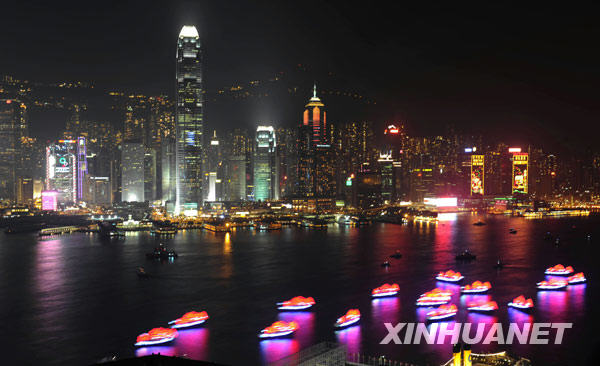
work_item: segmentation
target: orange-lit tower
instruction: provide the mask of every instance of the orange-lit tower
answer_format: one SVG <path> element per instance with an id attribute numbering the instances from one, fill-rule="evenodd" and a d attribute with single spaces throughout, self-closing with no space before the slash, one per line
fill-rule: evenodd
<path id="1" fill-rule="evenodd" d="M 311 127 L 312 132 L 311 141 L 313 147 L 320 144 L 324 144 L 328 143 L 327 139 L 327 135 L 326 112 L 323 104 L 316 94 L 317 91 L 315 82 L 313 92 L 313 96 L 306 105 L 303 116 L 303 125 Z"/>

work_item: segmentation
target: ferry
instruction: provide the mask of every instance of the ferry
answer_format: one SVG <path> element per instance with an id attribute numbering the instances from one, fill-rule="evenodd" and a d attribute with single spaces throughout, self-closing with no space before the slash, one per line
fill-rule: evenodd
<path id="1" fill-rule="evenodd" d="M 342 328 L 357 323 L 360 319 L 361 315 L 359 310 L 357 309 L 350 309 L 346 314 L 341 317 L 337 319 L 336 323 L 333 325 L 337 328 Z"/>
<path id="2" fill-rule="evenodd" d="M 206 230 L 214 232 L 229 232 L 231 231 L 230 224 L 229 222 L 215 221 L 211 221 L 213 222 L 207 222 L 203 224 L 203 228 Z"/>
<path id="3" fill-rule="evenodd" d="M 537 288 L 540 290 L 560 290 L 565 289 L 568 284 L 567 280 L 557 279 L 551 279 L 548 281 L 542 281 L 537 283 Z"/>
<path id="4" fill-rule="evenodd" d="M 260 334 L 259 333 L 259 338 L 268 338 L 281 337 L 289 335 L 293 333 L 299 329 L 299 327 L 297 323 L 293 321 L 288 323 L 284 321 L 277 321 L 270 326 L 262 330 Z"/>
<path id="5" fill-rule="evenodd" d="M 435 321 L 453 317 L 457 314 L 458 310 L 455 304 L 451 304 L 449 305 L 442 305 L 436 309 L 427 313 L 426 315 L 428 321 Z"/>
<path id="6" fill-rule="evenodd" d="M 160 244 L 158 248 L 157 246 L 152 253 L 146 253 L 146 257 L 150 259 L 173 259 L 178 257 L 178 255 L 175 251 L 166 249 L 163 244 Z"/>
<path id="7" fill-rule="evenodd" d="M 498 309 L 498 304 L 494 301 L 486 301 L 488 302 L 473 303 L 469 303 L 466 308 L 470 311 L 479 312 L 490 312 L 494 311 Z"/>
<path id="8" fill-rule="evenodd" d="M 182 317 L 167 323 L 172 326 L 170 327 L 175 329 L 192 327 L 204 323 L 209 317 L 206 311 L 197 312 L 195 311 L 185 313 Z"/>
<path id="9" fill-rule="evenodd" d="M 280 230 L 282 227 L 281 223 L 274 221 L 270 221 L 266 220 L 264 221 L 260 221 L 256 223 L 256 227 L 258 230 L 265 231 L 276 230 Z"/>
<path id="10" fill-rule="evenodd" d="M 436 276 L 436 280 L 440 281 L 449 282 L 458 282 L 465 278 L 462 276 L 460 272 L 454 272 L 453 270 L 449 270 L 445 272 L 441 272 Z"/>
<path id="11" fill-rule="evenodd" d="M 435 289 L 425 293 L 420 296 L 416 303 L 417 306 L 436 306 L 446 304 L 450 302 L 452 293 L 449 291 L 442 290 L 436 287 Z"/>
<path id="12" fill-rule="evenodd" d="M 568 277 L 567 280 L 569 284 L 576 284 L 585 283 L 586 281 L 586 279 L 583 272 L 580 272 L 578 273 Z"/>
<path id="13" fill-rule="evenodd" d="M 393 296 L 399 293 L 399 285 L 395 283 L 391 285 L 387 283 L 383 285 L 372 290 L 372 297 L 380 297 Z"/>
<path id="14" fill-rule="evenodd" d="M 491 285 L 490 282 L 486 282 L 476 281 L 471 284 L 467 284 L 466 286 L 461 287 L 461 293 L 466 294 L 472 294 L 485 293 L 491 289 Z"/>
<path id="15" fill-rule="evenodd" d="M 155 328 L 146 333 L 143 333 L 138 336 L 136 340 L 135 346 L 148 346 L 166 343 L 173 341 L 178 335 L 177 329 L 158 327 L 160 328 Z"/>
<path id="16" fill-rule="evenodd" d="M 531 298 L 527 299 L 522 295 L 520 295 L 512 301 L 508 303 L 508 306 L 511 307 L 522 310 L 528 310 L 533 308 L 534 306 L 533 300 Z"/>
<path id="17" fill-rule="evenodd" d="M 565 267 L 561 264 L 557 264 L 556 266 L 550 267 L 546 269 L 545 274 L 550 275 L 565 276 L 572 275 L 574 271 L 572 267 L 570 266 Z"/>
<path id="18" fill-rule="evenodd" d="M 277 303 L 279 310 L 303 310 L 307 309 L 311 307 L 316 304 L 314 298 L 310 297 L 296 296 L 289 300 Z"/>

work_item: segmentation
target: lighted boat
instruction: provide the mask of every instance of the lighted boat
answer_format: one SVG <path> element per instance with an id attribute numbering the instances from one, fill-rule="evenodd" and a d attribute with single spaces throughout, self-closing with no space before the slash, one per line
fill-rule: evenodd
<path id="1" fill-rule="evenodd" d="M 471 294 L 484 293 L 488 291 L 491 287 L 491 286 L 490 282 L 486 282 L 476 281 L 471 284 L 467 284 L 466 286 L 461 287 L 461 293 L 466 294 Z"/>
<path id="2" fill-rule="evenodd" d="M 458 282 L 465 278 L 462 276 L 460 272 L 454 272 L 453 270 L 449 270 L 445 272 L 440 272 L 436 277 L 437 281 L 454 282 Z"/>
<path id="3" fill-rule="evenodd" d="M 531 298 L 527 299 L 522 295 L 521 295 L 511 301 L 507 304 L 509 305 L 507 306 L 519 309 L 524 310 L 532 309 L 534 306 L 533 300 Z"/>
<path id="4" fill-rule="evenodd" d="M 400 250 L 396 250 L 396 252 L 395 253 L 390 255 L 391 259 L 392 258 L 398 259 L 402 257 L 402 254 L 398 251 Z"/>
<path id="5" fill-rule="evenodd" d="M 155 328 L 146 333 L 143 333 L 138 336 L 136 340 L 135 346 L 147 346 L 161 344 L 173 341 L 177 336 L 178 334 L 176 329 L 158 327 L 160 328 Z"/>
<path id="6" fill-rule="evenodd" d="M 360 319 L 361 315 L 359 310 L 357 309 L 350 309 L 346 314 L 341 317 L 337 319 L 336 323 L 333 325 L 337 328 L 342 328 L 357 323 Z"/>
<path id="7" fill-rule="evenodd" d="M 316 303 L 314 298 L 310 297 L 296 296 L 289 300 L 282 302 L 277 303 L 279 310 L 302 310 L 307 309 L 311 307 Z"/>
<path id="8" fill-rule="evenodd" d="M 455 304 L 448 305 L 442 305 L 436 309 L 429 312 L 426 315 L 428 321 L 435 321 L 449 318 L 453 317 L 457 314 L 458 310 Z"/>
<path id="9" fill-rule="evenodd" d="M 498 309 L 498 304 L 494 301 L 486 301 L 488 302 L 470 303 L 466 306 L 469 311 L 480 312 L 490 312 L 494 311 Z"/>
<path id="10" fill-rule="evenodd" d="M 262 330 L 258 337 L 263 338 L 268 338 L 281 337 L 289 335 L 295 332 L 299 327 L 297 323 L 293 321 L 288 323 L 284 321 L 277 321 L 270 326 Z"/>
<path id="11" fill-rule="evenodd" d="M 567 280 L 557 279 L 552 279 L 548 281 L 542 281 L 537 283 L 537 288 L 540 290 L 561 290 L 565 288 L 568 284 Z"/>
<path id="12" fill-rule="evenodd" d="M 572 275 L 574 271 L 572 267 L 570 266 L 565 267 L 561 264 L 557 264 L 556 266 L 550 267 L 546 269 L 545 274 L 549 275 L 553 275 L 564 276 Z"/>
<path id="13" fill-rule="evenodd" d="M 372 297 L 381 297 L 392 296 L 396 295 L 399 291 L 399 285 L 395 283 L 391 285 L 387 283 L 383 285 L 372 290 Z"/>
<path id="14" fill-rule="evenodd" d="M 580 272 L 568 277 L 567 280 L 569 284 L 577 284 L 586 282 L 586 279 L 583 272 Z"/>
<path id="15" fill-rule="evenodd" d="M 425 293 L 420 296 L 416 303 L 417 306 L 436 306 L 446 304 L 450 302 L 452 293 L 448 291 L 437 288 Z"/>
<path id="16" fill-rule="evenodd" d="M 186 328 L 195 326 L 204 323 L 209 317 L 206 311 L 197 312 L 195 311 L 185 313 L 182 317 L 167 323 L 171 325 L 171 328 Z"/>
<path id="17" fill-rule="evenodd" d="M 455 256 L 455 259 L 459 261 L 471 261 L 476 259 L 476 255 L 472 254 L 469 250 L 464 250 L 463 252 Z"/>
<path id="18" fill-rule="evenodd" d="M 389 261 L 385 261 L 380 265 L 383 267 L 388 267 L 390 266 L 390 262 Z"/>

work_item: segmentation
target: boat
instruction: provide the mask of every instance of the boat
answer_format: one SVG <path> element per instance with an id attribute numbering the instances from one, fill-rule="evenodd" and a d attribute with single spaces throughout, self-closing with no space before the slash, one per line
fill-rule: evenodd
<path id="1" fill-rule="evenodd" d="M 487 224 L 483 222 L 480 220 L 476 222 L 472 225 L 478 226 L 482 226 Z"/>
<path id="2" fill-rule="evenodd" d="M 280 230 L 282 227 L 281 223 L 277 222 L 273 220 L 264 220 L 256 223 L 256 227 L 258 230 L 265 231 L 276 230 Z"/>
<path id="3" fill-rule="evenodd" d="M 477 303 L 477 302 L 467 304 L 467 308 L 469 311 L 478 312 L 490 312 L 494 311 L 498 309 L 498 304 L 494 301 L 487 301 L 485 302 L 481 302 Z"/>
<path id="4" fill-rule="evenodd" d="M 567 280 L 561 279 L 551 279 L 548 281 L 542 281 L 537 283 L 537 288 L 540 290 L 561 290 L 566 288 L 568 284 Z"/>
<path id="5" fill-rule="evenodd" d="M 528 310 L 533 308 L 534 306 L 533 300 L 531 298 L 527 299 L 522 295 L 520 295 L 512 301 L 508 303 L 508 306 L 514 308 L 522 310 Z"/>
<path id="6" fill-rule="evenodd" d="M 456 255 L 455 258 L 457 260 L 468 261 L 475 260 L 477 256 L 471 253 L 467 250 L 466 250 L 460 254 Z"/>
<path id="7" fill-rule="evenodd" d="M 467 284 L 466 286 L 461 287 L 461 293 L 466 294 L 471 294 L 484 293 L 488 291 L 491 287 L 491 286 L 490 282 L 486 282 L 476 281 L 471 284 Z"/>
<path id="8" fill-rule="evenodd" d="M 458 282 L 465 278 L 462 276 L 460 272 L 454 272 L 453 270 L 449 270 L 445 272 L 441 272 L 436 276 L 436 280 L 440 281 L 449 282 Z"/>
<path id="9" fill-rule="evenodd" d="M 178 335 L 177 329 L 158 327 L 160 328 L 155 328 L 146 333 L 143 333 L 138 336 L 136 340 L 135 346 L 147 346 L 161 344 L 170 342 L 174 340 Z"/>
<path id="10" fill-rule="evenodd" d="M 435 321 L 449 318 L 453 317 L 457 314 L 458 310 L 455 304 L 448 305 L 442 305 L 435 309 L 427 313 L 426 316 L 428 321 Z"/>
<path id="11" fill-rule="evenodd" d="M 392 258 L 398 259 L 402 257 L 402 255 L 397 249 L 396 252 L 393 254 L 389 256 Z"/>
<path id="12" fill-rule="evenodd" d="M 310 297 L 296 296 L 289 300 L 277 303 L 279 310 L 303 310 L 307 309 L 311 307 L 316 304 L 314 298 Z"/>
<path id="13" fill-rule="evenodd" d="M 579 272 L 567 278 L 567 282 L 571 285 L 572 284 L 577 284 L 584 283 L 587 281 L 585 277 L 583 272 Z"/>
<path id="14" fill-rule="evenodd" d="M 215 220 L 213 221 L 207 222 L 203 224 L 203 228 L 206 230 L 214 232 L 230 232 L 231 230 L 230 224 L 231 223 L 220 220 Z"/>
<path id="15" fill-rule="evenodd" d="M 174 235 L 177 233 L 178 229 L 176 226 L 168 224 L 157 224 L 151 228 L 151 234 L 159 236 L 167 236 Z"/>
<path id="16" fill-rule="evenodd" d="M 270 326 L 262 330 L 258 337 L 263 338 L 268 338 L 283 337 L 289 335 L 293 333 L 299 329 L 299 327 L 297 323 L 293 321 L 288 323 L 284 321 L 277 321 Z"/>
<path id="17" fill-rule="evenodd" d="M 150 259 L 173 259 L 178 257 L 178 255 L 175 251 L 171 250 L 167 250 L 163 245 L 164 244 L 160 244 L 159 247 L 156 247 L 153 252 L 149 253 L 146 254 L 146 257 Z"/>
<path id="18" fill-rule="evenodd" d="M 417 306 L 436 306 L 446 304 L 450 302 L 452 293 L 449 291 L 443 290 L 439 288 L 436 288 L 432 290 L 421 295 L 418 299 L 416 303 Z"/>
<path id="19" fill-rule="evenodd" d="M 562 276 L 566 276 L 571 275 L 575 272 L 571 266 L 566 267 L 561 264 L 557 264 L 556 266 L 550 267 L 546 269 L 545 274 L 549 275 Z"/>
<path id="20" fill-rule="evenodd" d="M 181 317 L 168 323 L 171 327 L 176 329 L 183 328 L 187 328 L 199 325 L 205 322 L 209 317 L 206 311 L 197 312 L 195 311 L 191 311 L 186 313 Z"/>
<path id="21" fill-rule="evenodd" d="M 504 264 L 499 258 L 497 262 L 494 266 L 494 268 L 498 269 L 502 269 L 504 266 Z"/>
<path id="22" fill-rule="evenodd" d="M 390 262 L 389 261 L 385 261 L 380 265 L 383 267 L 388 267 L 390 266 Z"/>
<path id="23" fill-rule="evenodd" d="M 337 319 L 336 323 L 333 325 L 337 328 L 342 328 L 357 323 L 360 319 L 361 315 L 359 310 L 357 309 L 350 309 L 346 314 L 341 317 Z"/>
<path id="24" fill-rule="evenodd" d="M 392 296 L 397 295 L 400 289 L 399 285 L 395 283 L 391 285 L 387 283 L 385 283 L 385 284 L 376 288 L 372 290 L 372 297 L 381 297 Z"/>
<path id="25" fill-rule="evenodd" d="M 517 232 L 517 230 L 513 228 L 510 228 L 509 231 L 510 234 L 516 234 Z"/>
<path id="26" fill-rule="evenodd" d="M 149 276 L 148 274 L 143 267 L 138 267 L 136 271 L 137 276 L 141 278 L 149 278 Z"/>

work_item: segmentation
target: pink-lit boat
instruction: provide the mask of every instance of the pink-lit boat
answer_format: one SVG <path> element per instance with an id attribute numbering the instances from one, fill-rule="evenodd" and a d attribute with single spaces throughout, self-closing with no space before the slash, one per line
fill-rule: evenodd
<path id="1" fill-rule="evenodd" d="M 436 280 L 440 281 L 449 282 L 458 282 L 465 278 L 462 276 L 460 272 L 456 272 L 452 270 L 449 270 L 445 272 L 441 272 L 436 276 Z"/>
<path id="2" fill-rule="evenodd" d="M 559 279 L 551 279 L 548 281 L 542 281 L 537 283 L 537 288 L 540 290 L 561 290 L 566 288 L 568 284 L 567 280 Z"/>
<path id="3" fill-rule="evenodd" d="M 206 311 L 196 312 L 197 311 L 192 311 L 186 313 L 180 318 L 169 322 L 171 328 L 175 328 L 177 329 L 182 328 L 186 328 L 196 326 L 201 324 L 205 322 L 209 317 Z"/>
<path id="4" fill-rule="evenodd" d="M 584 283 L 588 280 L 585 277 L 583 272 L 580 272 L 568 277 L 567 280 L 569 284 L 577 284 Z"/>
<path id="5" fill-rule="evenodd" d="M 425 293 L 420 296 L 416 303 L 417 306 L 436 306 L 446 304 L 450 302 L 452 293 L 448 291 L 437 288 L 432 290 Z"/>
<path id="6" fill-rule="evenodd" d="M 461 293 L 466 294 L 471 294 L 484 293 L 490 290 L 491 286 L 490 282 L 486 282 L 476 281 L 471 284 L 467 284 L 466 286 L 461 287 Z"/>
<path id="7" fill-rule="evenodd" d="M 357 323 L 360 319 L 361 315 L 359 310 L 357 309 L 350 309 L 346 314 L 341 317 L 337 319 L 336 323 L 333 325 L 337 328 L 342 328 Z"/>
<path id="8" fill-rule="evenodd" d="M 494 301 L 487 301 L 485 302 L 473 303 L 469 303 L 467 306 L 469 311 L 480 312 L 490 312 L 494 311 L 498 309 L 498 304 Z"/>
<path id="9" fill-rule="evenodd" d="M 288 323 L 284 321 L 277 321 L 270 326 L 262 330 L 258 337 L 263 338 L 270 338 L 281 337 L 289 335 L 295 332 L 299 327 L 297 323 L 293 321 Z"/>
<path id="10" fill-rule="evenodd" d="M 398 284 L 395 283 L 391 285 L 387 283 L 383 285 L 372 290 L 372 297 L 380 297 L 393 296 L 397 294 L 398 294 L 400 288 Z"/>
<path id="11" fill-rule="evenodd" d="M 573 274 L 574 272 L 573 267 L 569 266 L 566 267 L 561 264 L 558 264 L 554 266 L 546 269 L 545 274 L 550 275 L 563 276 L 567 276 Z"/>
<path id="12" fill-rule="evenodd" d="M 279 310 L 303 310 L 307 309 L 311 307 L 316 303 L 313 297 L 309 297 L 297 296 L 289 300 L 283 302 L 277 303 Z"/>
<path id="13" fill-rule="evenodd" d="M 436 309 L 431 311 L 426 314 L 428 321 L 435 321 L 449 318 L 453 317 L 457 314 L 458 310 L 455 304 L 448 305 L 442 305 Z"/>
<path id="14" fill-rule="evenodd" d="M 171 342 L 176 338 L 178 334 L 176 329 L 166 328 L 158 327 L 160 328 L 155 328 L 146 333 L 143 333 L 138 336 L 136 340 L 135 346 L 149 346 Z"/>
<path id="15" fill-rule="evenodd" d="M 528 310 L 533 308 L 534 306 L 533 300 L 531 298 L 527 299 L 522 295 L 520 295 L 512 301 L 508 303 L 508 306 L 511 307 L 522 310 Z"/>

